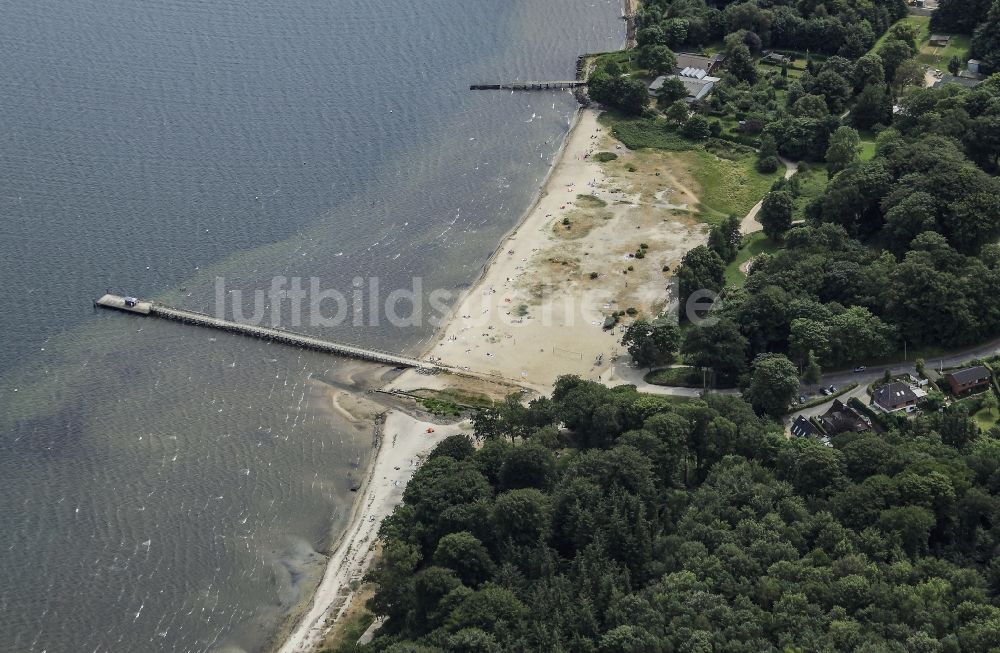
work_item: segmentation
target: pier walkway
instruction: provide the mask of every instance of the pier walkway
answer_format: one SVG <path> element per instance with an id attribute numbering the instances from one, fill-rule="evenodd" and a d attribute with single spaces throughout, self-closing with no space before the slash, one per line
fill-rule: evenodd
<path id="1" fill-rule="evenodd" d="M 572 89 L 586 85 L 586 82 L 579 80 L 573 80 L 571 81 L 534 81 L 516 82 L 497 84 L 476 84 L 470 85 L 470 90 L 510 90 L 514 91 L 521 90 L 547 90 Z"/>
<path id="2" fill-rule="evenodd" d="M 313 350 L 334 354 L 350 358 L 399 367 L 416 368 L 429 371 L 435 369 L 435 365 L 416 359 L 378 350 L 333 342 L 272 327 L 263 327 L 222 319 L 198 312 L 174 308 L 156 303 L 110 294 L 106 294 L 94 302 L 96 306 L 110 308 L 143 315 L 149 315 L 193 325 L 216 329 Z"/>

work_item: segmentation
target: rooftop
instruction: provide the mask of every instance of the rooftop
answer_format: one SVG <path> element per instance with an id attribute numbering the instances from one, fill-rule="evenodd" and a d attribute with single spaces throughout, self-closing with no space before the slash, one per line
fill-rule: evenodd
<path id="1" fill-rule="evenodd" d="M 805 437 L 818 435 L 819 431 L 808 419 L 801 415 L 799 415 L 793 422 L 790 430 L 792 434 L 801 437 Z"/>
<path id="2" fill-rule="evenodd" d="M 873 398 L 875 402 L 884 408 L 891 410 L 916 402 L 919 397 L 908 384 L 900 381 L 893 381 L 880 388 L 875 391 Z"/>
<path id="3" fill-rule="evenodd" d="M 953 379 L 960 385 L 966 385 L 970 383 L 975 383 L 985 379 L 989 379 L 991 375 L 990 371 L 985 367 L 981 365 L 971 367 L 949 373 L 947 376 Z"/>
<path id="4" fill-rule="evenodd" d="M 979 84 L 982 80 L 971 77 L 949 75 L 944 73 L 938 81 L 934 83 L 933 88 L 938 88 L 946 84 L 952 83 L 961 85 L 968 88 L 972 88 Z"/>

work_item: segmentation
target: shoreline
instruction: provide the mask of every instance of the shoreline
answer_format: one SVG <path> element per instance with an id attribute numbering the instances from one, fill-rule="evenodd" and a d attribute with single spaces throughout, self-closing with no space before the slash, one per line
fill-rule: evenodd
<path id="1" fill-rule="evenodd" d="M 452 308 L 428 341 L 424 349 L 419 350 L 417 358 L 425 361 L 445 337 L 446 332 L 454 323 L 460 307 L 464 304 L 474 291 L 479 290 L 490 270 L 497 261 L 507 243 L 528 221 L 544 197 L 551 180 L 564 160 L 570 141 L 580 125 L 582 115 L 588 108 L 579 105 L 573 114 L 569 127 L 546 172 L 533 194 L 526 209 L 510 229 L 503 234 L 498 243 L 480 268 L 475 278 L 470 281 L 469 285 L 457 298 Z"/>
<path id="2" fill-rule="evenodd" d="M 431 423 L 417 420 L 396 409 L 388 409 L 380 415 L 382 428 L 380 433 L 376 422 L 375 455 L 352 507 L 347 527 L 332 543 L 321 580 L 296 620 L 288 626 L 285 634 L 279 635 L 279 645 L 270 649 L 279 653 L 312 653 L 322 642 L 325 635 L 350 607 L 357 590 L 350 588 L 352 577 L 363 575 L 373 561 L 378 531 L 382 521 L 400 502 L 409 478 L 397 479 L 396 493 L 386 493 L 376 480 L 384 480 L 391 471 L 403 471 L 396 444 L 401 438 L 417 442 L 417 447 L 401 451 L 423 459 L 437 443 L 449 435 L 465 432 L 464 422 L 447 425 L 434 424 L 435 438 L 424 437 Z M 596 110 L 578 106 L 545 174 L 539 182 L 524 211 L 499 241 L 465 291 L 457 299 L 452 309 L 417 355 L 426 360 L 443 341 L 449 328 L 456 323 L 460 308 L 484 283 L 508 243 L 529 221 L 547 195 L 553 178 L 565 164 L 569 146 L 579 129 L 585 112 Z M 634 29 L 634 12 L 637 6 L 636 0 L 621 0 L 627 23 L 622 49 L 629 47 Z M 585 79 L 590 72 L 585 67 L 578 71 L 578 77 Z M 382 385 L 384 390 L 393 387 L 390 382 Z M 411 477 L 416 467 L 406 470 Z"/>
<path id="3" fill-rule="evenodd" d="M 464 432 L 470 428 L 465 422 L 443 425 L 416 419 L 399 410 L 388 409 L 380 415 L 381 429 L 376 441 L 377 451 L 370 469 L 358 491 L 347 526 L 332 547 L 320 582 L 309 601 L 307 609 L 291 628 L 279 647 L 272 650 L 282 653 L 311 653 L 321 643 L 327 631 L 340 617 L 350 604 L 358 587 L 352 584 L 361 580 L 371 562 L 381 523 L 401 501 L 407 483 L 426 456 L 439 442 L 448 436 Z"/>

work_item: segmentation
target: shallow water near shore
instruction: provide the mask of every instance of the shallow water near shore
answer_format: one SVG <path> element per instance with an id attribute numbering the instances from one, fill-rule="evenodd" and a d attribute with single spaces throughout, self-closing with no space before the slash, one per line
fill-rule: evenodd
<path id="1" fill-rule="evenodd" d="M 364 367 L 318 354 L 152 319 L 93 311 L 90 300 L 109 289 L 215 313 L 215 276 L 223 275 L 228 289 L 267 289 L 274 276 L 314 278 L 347 294 L 352 277 L 378 277 L 384 295 L 394 288 L 458 289 L 472 281 L 498 241 L 523 212 L 562 141 L 576 105 L 566 92 L 523 94 L 468 92 L 469 83 L 573 76 L 577 53 L 616 48 L 623 39 L 620 2 L 601 0 L 513 0 L 502 2 L 363 3 L 359 0 L 198 0 L 108 1 L 0 0 L 6 59 L 0 140 L 0 296 L 6 345 L 0 352 L 0 566 L 0 651 L 261 651 L 292 608 L 310 595 L 322 568 L 321 552 L 347 520 L 353 483 L 362 476 L 371 454 L 370 409 L 360 401 L 336 402 L 336 388 L 377 383 Z M 370 326 L 293 326 L 294 330 L 395 351 L 420 352 L 434 332 L 433 322 L 406 328 Z"/>

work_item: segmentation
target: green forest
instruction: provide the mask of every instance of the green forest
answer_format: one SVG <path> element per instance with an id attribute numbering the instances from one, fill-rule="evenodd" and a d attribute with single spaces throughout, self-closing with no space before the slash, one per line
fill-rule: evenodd
<path id="1" fill-rule="evenodd" d="M 404 502 L 382 526 L 383 554 L 369 576 L 378 589 L 368 608 L 384 620 L 371 644 L 340 649 L 402 653 L 519 651 L 624 653 L 806 651 L 911 652 L 996 652 L 1000 637 L 1000 564 L 995 556 L 1000 539 L 1000 433 L 981 433 L 961 408 L 917 419 L 888 434 L 838 435 L 833 449 L 811 439 L 786 440 L 779 427 L 758 417 L 739 397 L 717 395 L 680 403 L 637 393 L 632 385 L 612 389 L 573 377 L 562 377 L 551 396 L 524 406 L 513 400 L 476 418 L 477 448 L 467 436 L 452 436 L 440 444 L 405 489 Z"/>

